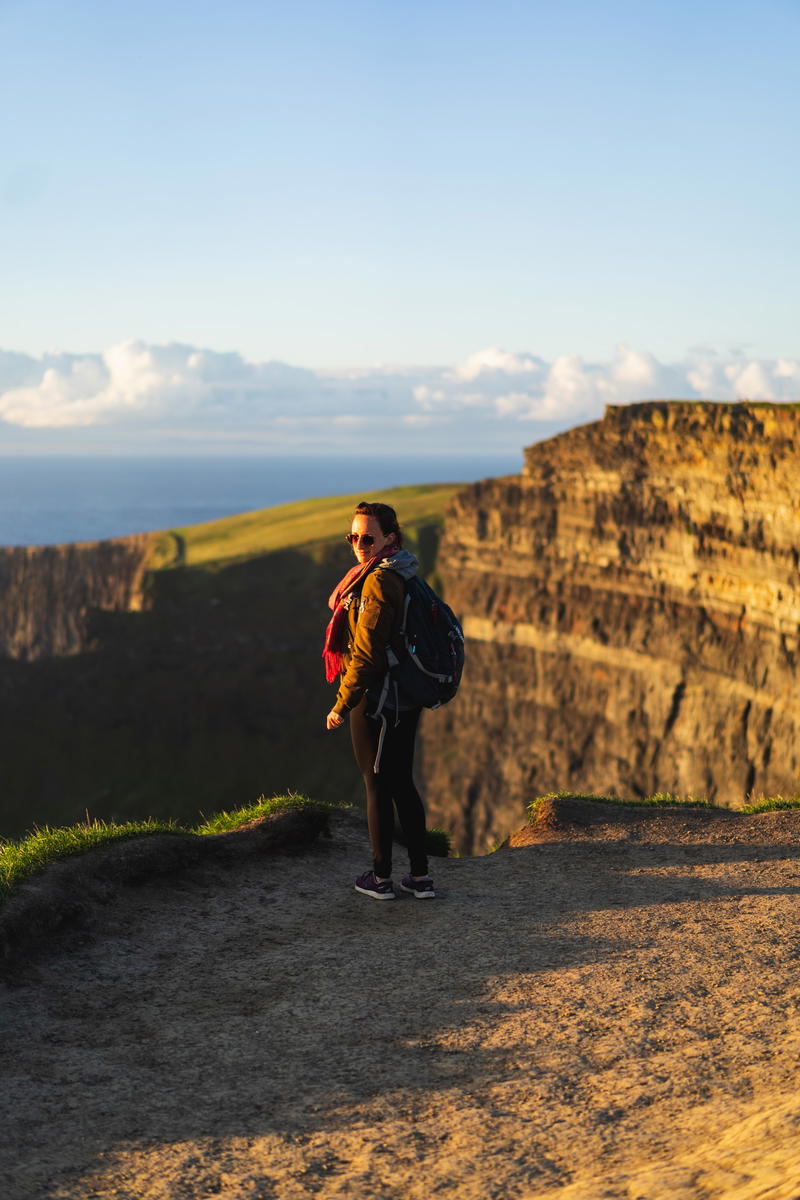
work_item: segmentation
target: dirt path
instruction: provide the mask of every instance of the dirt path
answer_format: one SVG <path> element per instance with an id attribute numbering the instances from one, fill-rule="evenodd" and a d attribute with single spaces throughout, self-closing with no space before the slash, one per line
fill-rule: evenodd
<path id="1" fill-rule="evenodd" d="M 103 935 L 91 944 L 47 954 L 38 965 L 38 978 L 2 993 L 3 1129 L 0 1176 L 8 1200 L 184 1200 L 296 1200 L 317 1193 L 326 1197 L 484 1200 L 544 1197 L 566 1200 L 796 1200 L 800 1193 L 800 1102 L 796 1088 L 800 1043 L 800 849 L 774 837 L 743 845 L 585 841 L 524 846 L 481 859 L 434 861 L 440 900 L 376 903 L 351 891 L 351 880 L 365 865 L 363 832 L 351 818 L 336 818 L 334 837 L 300 856 L 248 861 L 241 869 L 205 868 L 172 883 L 125 890 L 103 913 Z"/>

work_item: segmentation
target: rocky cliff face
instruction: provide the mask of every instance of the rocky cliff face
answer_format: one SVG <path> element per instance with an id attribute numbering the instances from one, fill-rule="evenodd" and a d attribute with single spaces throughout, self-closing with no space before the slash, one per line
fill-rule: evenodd
<path id="1" fill-rule="evenodd" d="M 22 547 L 0 548 L 0 657 L 28 661 L 54 656 L 75 655 L 91 647 L 93 640 L 93 620 L 96 613 L 138 611 L 142 606 L 142 590 L 146 564 L 153 538 L 149 535 L 136 535 L 107 541 L 47 547 Z"/>
<path id="2" fill-rule="evenodd" d="M 608 409 L 603 419 L 528 448 L 522 475 L 481 482 L 462 492 L 450 509 L 438 561 L 449 604 L 464 618 L 469 663 L 461 693 L 449 708 L 428 718 L 423 733 L 423 767 L 430 814 L 451 828 L 462 851 L 480 852 L 521 823 L 526 805 L 537 793 L 567 789 L 636 797 L 659 790 L 706 796 L 720 803 L 740 803 L 749 792 L 800 793 L 800 690 L 797 679 L 800 614 L 800 406 L 657 402 Z"/>

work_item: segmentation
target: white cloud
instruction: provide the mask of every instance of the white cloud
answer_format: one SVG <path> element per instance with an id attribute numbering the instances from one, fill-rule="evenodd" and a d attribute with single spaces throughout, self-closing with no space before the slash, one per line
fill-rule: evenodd
<path id="1" fill-rule="evenodd" d="M 420 407 L 430 408 L 435 396 L 438 408 L 484 408 L 506 419 L 571 423 L 601 417 L 605 404 L 625 404 L 655 398 L 728 400 L 749 399 L 787 400 L 800 397 L 800 363 L 792 360 L 749 360 L 738 357 L 727 360 L 714 351 L 696 347 L 683 363 L 661 363 L 651 354 L 620 345 L 609 363 L 587 363 L 578 353 L 559 356 L 550 365 L 532 355 L 509 354 L 493 349 L 473 355 L 450 372 L 442 372 L 439 390 L 429 385 L 415 397 Z"/>
<path id="2" fill-rule="evenodd" d="M 721 373 L 719 366 L 712 358 L 706 361 L 701 361 L 687 369 L 686 380 L 694 395 L 699 396 L 711 397 L 718 394 L 718 385 L 717 380 Z"/>
<path id="3" fill-rule="evenodd" d="M 775 400 L 775 392 L 764 365 L 758 362 L 752 362 L 742 366 L 735 364 L 725 368 L 725 374 L 739 398 Z"/>
<path id="4" fill-rule="evenodd" d="M 558 416 L 562 414 L 584 414 L 599 406 L 601 398 L 603 379 L 598 379 L 596 373 L 588 369 L 579 355 L 571 354 L 559 356 L 553 364 L 548 374 L 543 395 L 535 413 L 536 417 L 549 416 Z"/>
<path id="5" fill-rule="evenodd" d="M 605 406 L 658 398 L 759 399 L 800 399 L 800 361 L 790 359 L 762 360 L 695 347 L 681 363 L 661 363 L 651 353 L 620 345 L 608 362 L 587 362 L 579 354 L 564 354 L 549 363 L 532 354 L 489 348 L 469 356 L 460 364 L 436 368 L 386 367 L 315 371 L 274 361 L 252 362 L 235 352 L 224 353 L 180 343 L 151 344 L 130 340 L 96 354 L 73 355 L 53 350 L 39 358 L 0 350 L 0 427 L 36 431 L 96 428 L 99 439 L 119 433 L 153 441 L 163 434 L 199 443 L 254 438 L 264 447 L 352 446 L 354 428 L 364 430 L 363 449 L 382 448 L 432 429 L 444 452 L 470 448 L 511 447 L 600 416 Z"/>
<path id="6" fill-rule="evenodd" d="M 97 418 L 96 396 L 104 389 L 105 375 L 95 356 L 84 359 L 75 359 L 63 367 L 45 366 L 38 381 L 27 386 L 12 388 L 0 394 L 0 416 L 9 423 L 34 428 L 93 425 Z"/>
<path id="7" fill-rule="evenodd" d="M 453 378 L 470 381 L 486 375 L 516 375 L 530 373 L 540 373 L 544 365 L 541 360 L 527 354 L 515 354 L 493 347 L 477 352 L 470 356 L 462 363 L 455 367 L 452 373 Z"/>
<path id="8" fill-rule="evenodd" d="M 108 348 L 102 355 L 44 357 L 37 372 L 35 359 L 29 359 L 25 387 L 5 387 L 4 375 L 19 376 L 22 370 L 18 361 L 7 365 L 0 354 L 0 417 L 8 423 L 28 427 L 63 427 L 181 418 L 193 420 L 236 418 L 246 412 L 252 417 L 267 413 L 277 414 L 284 408 L 323 403 L 323 391 L 315 372 L 278 363 L 250 363 L 235 353 L 219 353 L 178 343 L 152 345 L 130 340 Z"/>
<path id="9" fill-rule="evenodd" d="M 800 362 L 781 359 L 776 362 L 774 370 L 774 375 L 776 380 L 791 380 L 796 390 L 796 394 L 800 395 Z"/>

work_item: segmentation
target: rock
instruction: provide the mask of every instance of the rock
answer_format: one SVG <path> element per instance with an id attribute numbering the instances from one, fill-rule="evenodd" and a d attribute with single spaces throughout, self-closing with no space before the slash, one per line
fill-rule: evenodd
<path id="1" fill-rule="evenodd" d="M 155 540 L 153 535 L 143 534 L 103 541 L 39 547 L 0 547 L 0 657 L 28 661 L 54 656 L 77 655 L 92 647 L 95 637 L 93 623 L 98 613 L 140 611 L 144 602 L 143 589 L 146 565 Z"/>
<path id="2" fill-rule="evenodd" d="M 432 820 L 452 830 L 457 850 L 480 853 L 521 824 L 527 803 L 537 794 L 565 790 L 638 798 L 660 790 L 735 805 L 751 793 L 800 793 L 800 691 L 797 680 L 800 609 L 800 405 L 659 401 L 607 409 L 603 419 L 527 448 L 523 474 L 474 484 L 455 497 L 447 518 L 437 563 L 447 601 L 462 618 L 467 639 L 467 665 L 460 695 L 446 709 L 425 719 L 422 737 L 423 772 Z"/>

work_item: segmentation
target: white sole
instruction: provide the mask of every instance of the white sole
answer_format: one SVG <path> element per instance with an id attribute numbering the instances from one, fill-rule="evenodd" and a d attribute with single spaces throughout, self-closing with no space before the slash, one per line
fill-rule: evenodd
<path id="1" fill-rule="evenodd" d="M 435 891 L 429 891 L 421 893 L 411 888 L 406 887 L 402 884 L 400 884 L 401 889 L 419 899 L 429 899 L 436 898 L 436 894 Z"/>
<path id="2" fill-rule="evenodd" d="M 394 893 L 378 894 L 362 888 L 355 884 L 355 890 L 361 894 L 368 896 L 370 898 L 380 901 L 393 900 L 396 898 Z"/>

